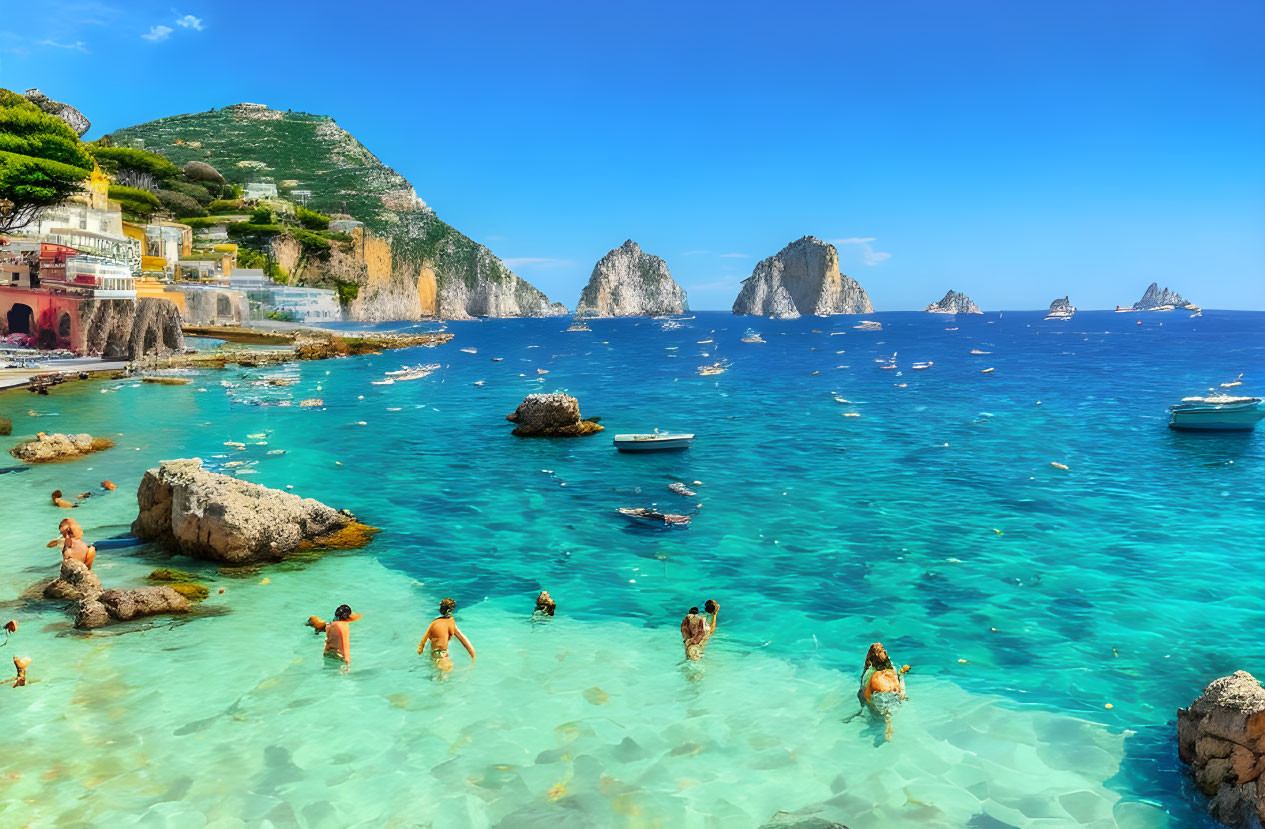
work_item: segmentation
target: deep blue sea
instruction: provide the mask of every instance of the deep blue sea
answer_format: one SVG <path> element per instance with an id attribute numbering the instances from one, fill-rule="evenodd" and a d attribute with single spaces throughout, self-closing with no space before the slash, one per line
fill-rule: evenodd
<path id="1" fill-rule="evenodd" d="M 16 437 L 44 429 L 115 436 L 118 447 L 82 461 L 0 474 L 6 541 L 0 556 L 0 616 L 24 620 L 2 655 L 32 655 L 32 686 L 0 693 L 8 750 L 0 756 L 0 824 L 403 826 L 759 826 L 779 810 L 809 810 L 852 827 L 1210 826 L 1176 757 L 1174 715 L 1212 679 L 1238 669 L 1265 674 L 1265 428 L 1247 435 L 1169 431 L 1166 406 L 1244 374 L 1241 394 L 1265 394 L 1265 312 L 1081 313 L 1064 322 L 1032 312 L 961 316 L 879 312 L 882 331 L 858 330 L 855 316 L 778 321 L 702 312 L 674 320 L 591 320 L 591 332 L 565 332 L 569 318 L 448 323 L 448 345 L 260 370 L 199 373 L 190 386 L 144 386 L 130 381 L 70 384 L 41 399 L 21 392 L 0 396 Z M 158 562 L 200 571 L 223 615 L 115 634 L 75 634 L 58 605 L 19 597 L 30 584 L 55 572 L 53 487 L 79 493 L 110 477 L 120 487 L 74 511 L 94 539 L 127 533 L 142 472 L 164 458 L 193 456 L 210 467 L 350 509 L 383 531 L 368 549 L 240 578 L 142 546 L 101 552 L 98 569 L 107 586 L 135 584 Z M 912 671 L 891 744 L 873 720 L 848 717 L 867 646 L 877 640 Z M 567 391 L 607 432 L 582 439 L 515 439 L 504 416 L 534 391 Z M 441 596 L 452 596 L 479 658 L 437 682 L 414 650 Z M 354 626 L 351 672 L 327 668 L 304 619 L 346 602 L 366 617 Z M 721 603 L 720 628 L 700 664 L 683 664 L 678 626 L 685 611 L 711 597 Z M 696 433 L 689 451 L 638 456 L 615 453 L 612 434 L 656 429 Z M 634 525 L 614 511 L 639 505 L 693 516 L 687 529 Z M 422 380 L 372 386 L 387 371 L 418 362 L 442 366 Z M 533 597 L 543 586 L 559 601 L 559 616 L 544 625 L 529 621 Z M 287 388 L 259 382 L 278 374 L 299 380 Z M 667 489 L 679 480 L 698 493 L 689 499 Z M 699 367 L 721 361 L 725 373 L 700 377 Z M 766 342 L 740 342 L 750 328 Z"/>

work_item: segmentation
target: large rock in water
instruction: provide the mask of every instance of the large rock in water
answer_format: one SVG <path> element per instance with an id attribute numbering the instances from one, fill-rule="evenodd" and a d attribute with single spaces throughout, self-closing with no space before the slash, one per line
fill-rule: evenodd
<path id="1" fill-rule="evenodd" d="M 63 559 L 59 577 L 45 587 L 43 594 L 48 599 L 72 601 L 78 601 L 100 595 L 104 590 L 98 577 L 83 563 L 73 559 Z"/>
<path id="2" fill-rule="evenodd" d="M 131 526 L 132 533 L 139 538 L 156 541 L 191 556 L 233 564 L 276 561 L 301 548 L 331 546 L 323 542 L 354 524 L 354 515 L 334 509 L 315 500 L 204 470 L 200 458 L 165 461 L 146 472 L 138 489 L 139 516 Z"/>
<path id="3" fill-rule="evenodd" d="M 787 246 L 775 256 L 764 259 L 756 265 L 751 276 L 745 280 L 732 308 L 732 313 L 788 318 L 810 315 L 824 316 L 834 314 L 872 313 L 874 308 L 868 295 L 858 282 L 840 273 L 837 252 L 834 246 L 812 236 L 805 236 Z"/>
<path id="4" fill-rule="evenodd" d="M 1260 827 L 1265 820 L 1265 690 L 1252 675 L 1244 671 L 1238 671 L 1231 675 L 1214 680 L 1188 709 L 1179 709 L 1177 716 L 1178 753 L 1181 760 L 1190 765 L 1196 783 L 1201 791 L 1210 797 L 1209 810 L 1213 818 L 1232 827 Z"/>
<path id="5" fill-rule="evenodd" d="M 1055 299 L 1050 305 L 1047 316 L 1064 316 L 1069 317 L 1073 315 L 1077 309 L 1070 304 L 1070 297 L 1066 296 L 1063 298 Z"/>
<path id="6" fill-rule="evenodd" d="M 113 447 L 115 442 L 105 438 L 95 438 L 88 433 L 72 434 L 49 434 L 38 432 L 35 440 L 19 444 L 10 450 L 10 454 L 19 460 L 29 463 L 50 463 L 73 460 L 88 454 Z"/>
<path id="7" fill-rule="evenodd" d="M 1155 310 L 1167 307 L 1180 308 L 1195 307 L 1176 292 L 1166 288 L 1160 290 L 1157 283 L 1153 282 L 1145 291 L 1143 297 L 1132 305 L 1134 310 Z"/>
<path id="8" fill-rule="evenodd" d="M 642 252 L 638 244 L 628 239 L 623 245 L 607 253 L 594 267 L 589 281 L 582 291 L 576 310 L 576 316 L 647 316 L 679 314 L 689 309 L 686 292 L 672 277 L 663 258 Z"/>
<path id="9" fill-rule="evenodd" d="M 929 304 L 925 310 L 930 313 L 953 314 L 982 314 L 981 310 L 969 297 L 950 289 L 940 301 Z"/>
<path id="10" fill-rule="evenodd" d="M 64 121 L 81 137 L 88 131 L 91 125 L 89 120 L 75 108 L 69 105 L 55 101 L 36 88 L 25 91 L 24 96 L 43 111 Z"/>
<path id="11" fill-rule="evenodd" d="M 518 424 L 512 434 L 522 437 L 569 437 L 590 435 L 602 431 L 604 427 L 595 422 L 581 419 L 578 399 L 562 393 L 542 394 L 529 394 L 512 414 L 505 416 L 508 421 Z"/>

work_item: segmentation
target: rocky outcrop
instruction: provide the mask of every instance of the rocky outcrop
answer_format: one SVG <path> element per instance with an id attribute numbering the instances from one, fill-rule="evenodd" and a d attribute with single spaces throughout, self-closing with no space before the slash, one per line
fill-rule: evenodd
<path id="1" fill-rule="evenodd" d="M 185 349 L 179 310 L 175 304 L 165 299 L 148 297 L 135 300 L 86 300 L 80 304 L 80 328 L 84 332 L 85 348 L 90 353 L 100 353 L 103 357 L 133 360 L 143 356 L 179 353 Z"/>
<path id="2" fill-rule="evenodd" d="M 822 316 L 836 314 L 869 313 L 874 311 L 870 298 L 858 282 L 840 273 L 837 252 L 834 246 L 812 236 L 805 236 L 787 246 L 775 256 L 762 260 L 744 282 L 732 308 L 733 314 L 746 314 L 785 318 L 794 318 L 804 315 Z"/>
<path id="3" fill-rule="evenodd" d="M 1073 315 L 1077 309 L 1070 304 L 1070 298 L 1066 296 L 1064 298 L 1056 299 L 1051 303 L 1046 316 L 1064 316 L 1069 317 Z"/>
<path id="4" fill-rule="evenodd" d="M 1141 299 L 1133 304 L 1133 309 L 1141 311 L 1158 310 L 1170 310 L 1174 308 L 1190 308 L 1195 311 L 1198 307 L 1184 299 L 1180 294 L 1167 288 L 1160 290 L 1157 283 L 1153 282 L 1146 290 Z"/>
<path id="5" fill-rule="evenodd" d="M 19 444 L 10 450 L 10 454 L 19 460 L 29 463 L 52 463 L 73 460 L 88 454 L 113 447 L 115 442 L 105 438 L 95 438 L 87 433 L 73 434 L 49 434 L 38 432 L 35 440 Z"/>
<path id="6" fill-rule="evenodd" d="M 1202 793 L 1210 797 L 1209 810 L 1213 818 L 1232 827 L 1259 827 L 1265 822 L 1265 690 L 1252 675 L 1243 670 L 1214 680 L 1188 709 L 1179 709 L 1177 717 L 1178 754 L 1181 760 L 1190 765 L 1195 781 Z"/>
<path id="7" fill-rule="evenodd" d="M 186 597 L 170 586 L 146 587 L 127 589 L 104 589 L 98 577 L 83 563 L 70 559 L 63 559 L 59 577 L 47 585 L 42 592 L 47 599 L 78 602 L 75 609 L 75 627 L 82 629 L 98 628 L 114 621 L 127 621 L 148 616 L 190 612 L 191 604 Z"/>
<path id="8" fill-rule="evenodd" d="M 59 577 L 45 587 L 43 594 L 48 599 L 71 601 L 78 601 L 88 598 L 94 598 L 105 591 L 99 579 L 83 562 L 72 559 L 63 559 Z"/>
<path id="9" fill-rule="evenodd" d="M 925 310 L 930 313 L 951 314 L 978 314 L 982 313 L 976 304 L 966 295 L 950 289 L 940 301 L 929 304 Z"/>
<path id="10" fill-rule="evenodd" d="M 75 108 L 69 105 L 55 101 L 42 93 L 39 89 L 34 88 L 26 91 L 24 97 L 43 111 L 64 121 L 81 137 L 88 131 L 91 125 L 89 120 Z"/>
<path id="11" fill-rule="evenodd" d="M 0 436 L 9 436 L 12 432 L 12 420 L 6 417 L 0 416 Z"/>
<path id="12" fill-rule="evenodd" d="M 512 433 L 520 437 L 573 437 L 590 435 L 602 431 L 604 427 L 593 420 L 585 420 L 581 418 L 578 400 L 574 397 L 560 393 L 538 393 L 527 396 L 513 413 L 506 416 L 507 420 L 517 424 Z"/>
<path id="13" fill-rule="evenodd" d="M 672 277 L 663 258 L 645 253 L 633 240 L 627 240 L 623 245 L 610 251 L 596 264 L 576 306 L 576 315 L 605 317 L 624 316 L 649 316 L 679 314 L 689 309 L 686 293 Z"/>
<path id="14" fill-rule="evenodd" d="M 165 461 L 146 472 L 138 489 L 139 516 L 130 527 L 134 536 L 159 543 L 190 556 L 237 565 L 280 560 L 299 549 L 320 549 L 324 539 L 336 537 L 356 521 L 350 512 L 336 510 L 314 500 L 202 469 L 200 458 Z"/>
<path id="15" fill-rule="evenodd" d="M 182 324 L 192 326 L 217 325 L 240 325 L 248 323 L 250 319 L 249 302 L 244 292 L 226 289 L 213 289 L 206 286 L 185 286 L 178 283 L 167 288 L 183 294 L 185 302 L 185 313 L 182 319 Z"/>

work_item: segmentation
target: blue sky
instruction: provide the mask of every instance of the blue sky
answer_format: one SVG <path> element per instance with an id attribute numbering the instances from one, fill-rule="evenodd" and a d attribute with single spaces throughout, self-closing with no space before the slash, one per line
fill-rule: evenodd
<path id="1" fill-rule="evenodd" d="M 243 101 L 329 114 L 410 180 L 443 218 L 491 249 L 553 298 L 573 306 L 595 260 L 629 236 L 665 259 L 697 309 L 726 309 L 756 262 L 804 234 L 838 241 L 843 270 L 862 281 L 880 311 L 921 307 L 951 288 L 966 292 L 985 309 L 1041 308 L 1065 293 L 1083 309 L 1131 303 L 1154 280 L 1207 307 L 1265 309 L 1265 4 L 1247 2 L 1012 2 L 769 3 L 339 2 L 32 0 L 0 0 L 0 86 L 20 90 L 34 86 L 81 109 L 95 124 L 89 138 L 131 123 Z"/>

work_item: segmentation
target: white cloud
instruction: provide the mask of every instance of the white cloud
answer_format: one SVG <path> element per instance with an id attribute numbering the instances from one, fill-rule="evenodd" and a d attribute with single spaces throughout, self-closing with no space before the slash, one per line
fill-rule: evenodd
<path id="1" fill-rule="evenodd" d="M 13 32 L 0 31 L 0 54 L 9 54 L 21 56 L 29 54 L 29 51 L 26 47 L 22 38 Z"/>
<path id="2" fill-rule="evenodd" d="M 202 31 L 204 27 L 202 19 L 190 14 L 186 14 L 176 20 L 178 26 L 185 28 L 192 29 L 195 31 Z"/>
<path id="3" fill-rule="evenodd" d="M 705 255 L 710 251 L 702 250 L 690 250 L 683 253 L 682 256 L 686 256 Z"/>
<path id="4" fill-rule="evenodd" d="M 721 258 L 750 258 L 748 254 L 742 253 L 725 253 L 720 255 Z"/>
<path id="5" fill-rule="evenodd" d="M 875 237 L 851 237 L 831 240 L 831 243 L 837 246 L 844 245 L 855 245 L 861 248 L 863 263 L 868 266 L 878 265 L 891 257 L 891 253 L 875 251 L 872 244 L 876 241 Z"/>
<path id="6" fill-rule="evenodd" d="M 141 37 L 152 42 L 161 42 L 169 38 L 173 31 L 173 29 L 169 27 L 161 25 L 156 25 L 151 27 L 147 34 L 142 34 Z"/>
<path id="7" fill-rule="evenodd" d="M 46 46 L 63 49 L 78 51 L 85 53 L 90 53 L 84 41 L 77 41 L 73 43 L 61 43 L 51 40 L 40 40 L 37 45 Z"/>

